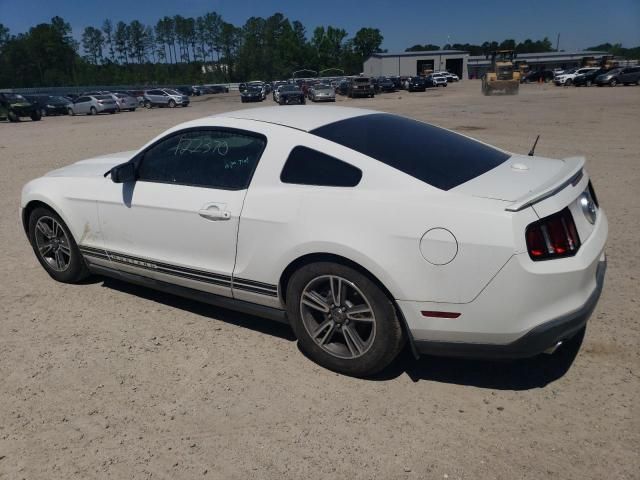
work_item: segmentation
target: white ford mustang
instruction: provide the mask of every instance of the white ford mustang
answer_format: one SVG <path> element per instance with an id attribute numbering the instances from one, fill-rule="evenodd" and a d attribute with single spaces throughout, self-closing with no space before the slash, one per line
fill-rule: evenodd
<path id="1" fill-rule="evenodd" d="M 168 292 L 290 323 L 305 353 L 330 369 L 354 375 L 370 375 L 389 364 L 408 340 L 414 353 L 522 358 L 551 350 L 582 331 L 600 295 L 604 278 L 607 223 L 580 157 L 559 160 L 509 153 L 441 128 L 398 116 L 367 110 L 330 107 L 293 107 L 284 111 L 276 107 L 237 111 L 188 122 L 168 130 L 137 151 L 118 153 L 78 162 L 27 183 L 22 192 L 21 211 L 24 227 L 38 260 L 54 280 L 74 283 L 90 273 L 115 277 Z"/>

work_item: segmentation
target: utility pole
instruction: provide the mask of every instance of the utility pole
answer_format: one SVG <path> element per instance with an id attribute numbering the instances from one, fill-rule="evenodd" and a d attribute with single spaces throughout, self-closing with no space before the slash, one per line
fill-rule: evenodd
<path id="1" fill-rule="evenodd" d="M 559 45 L 560 37 L 560 33 L 558 33 L 557 38 L 556 48 L 556 52 L 559 51 Z"/>

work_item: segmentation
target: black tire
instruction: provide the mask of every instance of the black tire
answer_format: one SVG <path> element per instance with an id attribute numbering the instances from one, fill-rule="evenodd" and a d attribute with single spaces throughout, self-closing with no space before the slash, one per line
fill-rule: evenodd
<path id="1" fill-rule="evenodd" d="M 168 107 L 171 108 L 175 108 L 176 106 L 176 102 L 172 99 L 170 99 L 168 103 Z"/>
<path id="2" fill-rule="evenodd" d="M 616 86 L 618 82 L 616 81 L 618 80 L 614 78 L 610 80 L 609 85 L 610 87 L 614 87 Z"/>
<path id="3" fill-rule="evenodd" d="M 565 86 L 571 86 L 573 82 L 572 83 L 572 79 L 567 79 L 565 82 Z"/>
<path id="4" fill-rule="evenodd" d="M 241 103 L 245 103 L 245 98 L 243 97 L 241 97 Z"/>
<path id="5" fill-rule="evenodd" d="M 392 302 L 374 280 L 352 267 L 330 262 L 319 262 L 303 266 L 292 275 L 287 287 L 287 313 L 301 349 L 314 361 L 325 368 L 348 375 L 361 377 L 373 375 L 388 366 L 396 357 L 404 345 L 405 338 L 404 333 Z M 357 325 L 374 332 L 365 343 L 360 344 L 364 351 L 354 358 L 345 358 L 333 353 L 317 344 L 309 332 L 302 318 L 301 298 L 305 288 L 317 279 L 328 275 L 339 277 L 355 285 L 365 298 L 360 300 L 369 304 L 374 317 L 373 327 L 368 327 L 369 323 L 359 323 L 352 320 L 351 326 L 347 327 L 349 320 L 341 320 L 344 324 L 337 325 L 327 340 L 326 346 L 347 352 L 346 334 L 342 333 L 342 329 L 353 328 Z M 314 311 L 321 319 L 326 318 L 325 314 Z M 313 310 L 307 310 L 306 315 Z"/>
<path id="6" fill-rule="evenodd" d="M 592 82 L 591 80 L 587 80 L 585 85 L 588 87 L 591 87 L 592 86 Z"/>
<path id="7" fill-rule="evenodd" d="M 93 115 L 91 116 L 97 115 L 97 113 L 98 113 L 96 108 L 92 106 L 90 109 L 89 115 Z"/>
<path id="8" fill-rule="evenodd" d="M 18 115 L 14 112 L 10 110 L 8 113 L 8 118 L 10 122 L 15 123 L 20 121 L 20 119 Z"/>
<path id="9" fill-rule="evenodd" d="M 144 103 L 144 107 L 148 109 L 151 109 L 152 107 L 152 105 L 150 101 L 145 101 Z"/>
<path id="10" fill-rule="evenodd" d="M 36 110 L 31 113 L 30 117 L 32 121 L 40 121 L 42 117 L 40 111 Z"/>
<path id="11" fill-rule="evenodd" d="M 54 279 L 60 282 L 67 283 L 76 283 L 82 280 L 88 276 L 89 272 L 74 239 L 64 221 L 53 211 L 48 208 L 42 207 L 38 207 L 33 210 L 29 217 L 28 229 L 29 239 L 37 259 L 49 275 Z M 48 217 L 53 219 L 57 222 L 64 232 L 68 241 L 68 248 L 70 252 L 67 268 L 61 271 L 55 270 L 43 257 L 38 249 L 36 235 L 36 224 L 44 217 Z"/>
<path id="12" fill-rule="evenodd" d="M 73 116 L 74 114 L 74 112 L 72 108 L 68 108 L 67 113 L 69 116 Z"/>

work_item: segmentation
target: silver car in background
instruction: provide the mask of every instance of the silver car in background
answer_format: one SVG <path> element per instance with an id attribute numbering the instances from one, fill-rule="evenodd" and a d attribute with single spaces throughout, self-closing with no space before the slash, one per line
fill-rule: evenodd
<path id="1" fill-rule="evenodd" d="M 164 88 L 166 89 L 154 89 L 145 91 L 144 96 L 144 105 L 147 109 L 156 106 L 174 108 L 177 106 L 181 106 L 185 107 L 190 104 L 189 97 L 178 92 L 172 89 Z"/>
<path id="2" fill-rule="evenodd" d="M 100 113 L 109 113 L 111 114 L 116 113 L 117 109 L 116 101 L 109 95 L 81 95 L 75 99 L 68 109 L 69 115 L 83 114 L 90 115 L 96 115 Z"/>
<path id="3" fill-rule="evenodd" d="M 116 102 L 119 111 L 129 110 L 130 111 L 135 111 L 138 106 L 138 102 L 137 98 L 125 93 L 113 93 L 112 96 Z"/>
<path id="4" fill-rule="evenodd" d="M 336 102 L 335 92 L 334 88 L 330 85 L 326 84 L 315 84 L 310 87 L 308 93 L 308 97 L 311 101 L 316 102 L 325 101 L 332 102 Z"/>

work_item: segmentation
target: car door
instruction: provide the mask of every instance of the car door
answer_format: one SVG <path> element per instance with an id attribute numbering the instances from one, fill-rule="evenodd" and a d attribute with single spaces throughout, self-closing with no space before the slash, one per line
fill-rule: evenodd
<path id="1" fill-rule="evenodd" d="M 106 252 L 114 268 L 182 286 L 231 297 L 231 278 L 234 268 L 239 220 L 247 189 L 258 161 L 266 145 L 265 136 L 237 130 L 205 128 L 192 128 L 168 135 L 131 160 L 137 167 L 137 178 L 135 182 L 119 184 L 108 182 L 98 207 Z"/>
<path id="2" fill-rule="evenodd" d="M 73 109 L 75 114 L 80 114 L 87 113 L 88 111 L 88 104 L 89 98 L 87 97 L 78 97 L 74 102 L 74 104 Z"/>

